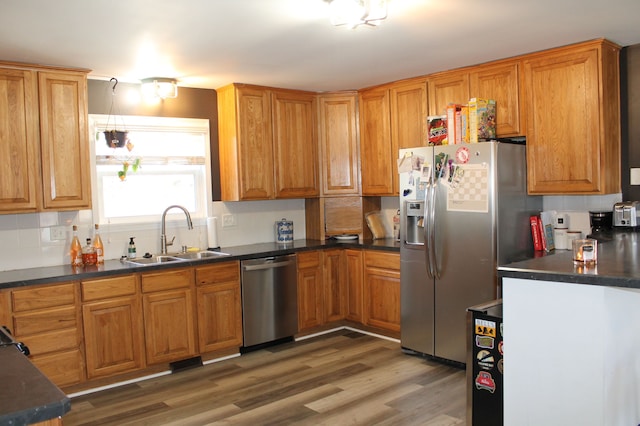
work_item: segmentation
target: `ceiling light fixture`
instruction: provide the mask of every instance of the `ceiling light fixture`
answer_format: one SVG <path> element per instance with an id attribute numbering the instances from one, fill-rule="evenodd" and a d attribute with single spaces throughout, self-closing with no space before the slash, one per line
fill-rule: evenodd
<path id="1" fill-rule="evenodd" d="M 159 98 L 163 99 L 172 98 L 176 98 L 178 94 L 177 80 L 170 78 L 154 77 L 152 78 L 146 78 L 141 80 L 142 84 L 142 92 L 145 98 Z"/>
<path id="2" fill-rule="evenodd" d="M 340 26 L 344 25 L 353 29 L 360 25 L 375 26 L 379 25 L 387 16 L 387 4 L 386 0 L 328 0 L 330 9 L 330 19 L 332 24 L 336 26 Z"/>

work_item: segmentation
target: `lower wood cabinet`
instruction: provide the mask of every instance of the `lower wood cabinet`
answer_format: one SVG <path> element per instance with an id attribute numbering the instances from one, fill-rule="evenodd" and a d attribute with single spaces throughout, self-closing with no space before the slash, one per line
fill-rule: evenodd
<path id="1" fill-rule="evenodd" d="M 197 317 L 199 352 L 203 353 L 223 349 L 238 347 L 242 346 L 243 339 L 242 330 L 242 312 L 239 261 L 233 261 L 195 268 L 196 281 Z"/>
<path id="2" fill-rule="evenodd" d="M 321 251 L 313 251 L 309 252 L 302 252 L 297 254 L 297 271 L 298 277 L 297 281 L 298 299 L 298 327 L 299 332 L 325 323 L 324 317 L 323 288 L 321 255 Z"/>
<path id="3" fill-rule="evenodd" d="M 81 281 L 83 323 L 84 327 L 87 378 L 90 379 L 138 370 L 145 366 L 144 357 L 144 337 L 141 301 L 138 275 L 127 275 L 119 277 Z"/>
<path id="4" fill-rule="evenodd" d="M 361 250 L 346 249 L 345 252 L 347 294 L 346 295 L 346 319 L 357 322 L 363 323 L 363 285 L 364 281 L 363 274 L 363 255 Z"/>
<path id="5" fill-rule="evenodd" d="M 400 331 L 400 260 L 399 253 L 392 253 L 380 251 L 364 250 L 364 308 L 363 313 L 364 317 L 363 324 L 393 331 Z"/>
<path id="6" fill-rule="evenodd" d="M 82 331 L 79 298 L 79 289 L 77 281 L 50 285 L 32 286 L 27 288 L 11 290 L 5 297 L 10 302 L 11 314 L 9 326 L 16 340 L 23 342 L 28 346 L 31 352 L 30 360 L 54 383 L 60 387 L 85 381 L 85 365 L 82 347 Z"/>
<path id="7" fill-rule="evenodd" d="M 192 357 L 197 355 L 194 301 L 194 268 L 182 268 L 168 271 L 161 271 L 141 274 L 141 280 L 144 321 L 146 360 L 148 365 L 174 361 Z"/>
<path id="8" fill-rule="evenodd" d="M 346 318 L 347 302 L 347 280 L 346 261 L 344 249 L 329 249 L 323 251 L 322 255 L 323 259 L 323 296 L 325 320 L 327 322 L 342 320 Z"/>

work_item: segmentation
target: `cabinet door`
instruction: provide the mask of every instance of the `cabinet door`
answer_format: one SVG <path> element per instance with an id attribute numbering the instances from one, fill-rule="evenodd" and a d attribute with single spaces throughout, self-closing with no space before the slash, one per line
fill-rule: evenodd
<path id="1" fill-rule="evenodd" d="M 357 96 L 355 92 L 350 94 L 324 95 L 319 95 L 319 138 L 322 181 L 322 195 L 360 195 L 358 138 L 357 129 Z"/>
<path id="2" fill-rule="evenodd" d="M 87 375 L 89 379 L 137 370 L 144 367 L 142 348 L 144 344 L 144 336 L 142 326 L 142 314 L 139 295 L 89 303 L 82 306 L 85 341 L 85 349 L 87 369 Z"/>
<path id="3" fill-rule="evenodd" d="M 363 321 L 363 259 L 361 250 L 351 250 L 347 249 L 345 253 L 347 276 L 347 306 L 346 319 L 362 323 Z"/>
<path id="4" fill-rule="evenodd" d="M 42 162 L 43 208 L 54 210 L 86 209 L 91 207 L 89 143 L 88 138 L 87 87 L 86 74 L 57 72 L 38 72 L 39 82 L 40 132 Z"/>
<path id="5" fill-rule="evenodd" d="M 391 145 L 390 110 L 389 92 L 388 88 L 377 88 L 359 92 L 360 134 L 360 150 L 362 185 L 362 195 L 380 195 L 389 196 L 394 194 L 393 174 L 396 170 L 395 158 L 398 154 L 393 154 Z"/>
<path id="6" fill-rule="evenodd" d="M 619 191 L 619 119 L 616 113 L 619 109 L 614 106 L 618 91 L 617 72 L 608 73 L 614 84 L 603 88 L 601 74 L 611 67 L 607 64 L 601 64 L 601 53 L 599 47 L 594 45 L 575 49 L 566 49 L 524 60 L 524 75 L 527 106 L 527 129 L 528 191 L 535 194 L 569 193 L 580 194 L 593 194 Z M 613 64 L 613 70 L 617 69 L 617 49 L 614 54 L 607 56 Z M 604 120 L 605 115 L 611 119 Z"/>
<path id="7" fill-rule="evenodd" d="M 524 134 L 524 127 L 521 123 L 521 119 L 524 115 L 522 111 L 523 103 L 520 99 L 519 83 L 520 73 L 520 61 L 515 61 L 491 66 L 480 66 L 473 69 L 470 74 L 470 97 L 492 99 L 496 101 L 496 132 L 498 137 L 518 136 Z"/>
<path id="8" fill-rule="evenodd" d="M 315 93 L 293 91 L 275 90 L 272 93 L 274 162 L 275 166 L 275 198 L 294 198 L 317 197 L 319 193 L 317 142 L 316 129 L 317 131 L 316 118 L 317 114 Z"/>
<path id="9" fill-rule="evenodd" d="M 221 196 L 224 201 L 252 200 L 273 198 L 273 164 L 271 108 L 270 93 L 265 88 L 247 85 L 229 85 L 218 90 L 218 125 L 221 189 Z"/>
<path id="10" fill-rule="evenodd" d="M 178 290 L 154 292 L 143 295 L 143 306 L 147 365 L 174 361 L 191 357 L 196 355 L 196 346 L 192 289 L 178 289 Z"/>
<path id="11" fill-rule="evenodd" d="M 241 346 L 243 341 L 242 330 L 242 312 L 239 261 L 230 261 L 196 268 L 197 305 L 199 349 L 201 353 L 222 349 L 237 347 Z"/>
<path id="12" fill-rule="evenodd" d="M 324 290 L 324 310 L 326 322 L 342 320 L 346 317 L 346 306 L 347 298 L 345 257 L 344 250 L 340 249 L 323 250 L 323 260 L 324 266 L 323 270 Z"/>
<path id="13" fill-rule="evenodd" d="M 414 81 L 401 83 L 392 85 L 390 89 L 391 112 L 392 158 L 397 160 L 399 149 L 422 146 L 426 145 L 427 88 L 425 79 L 419 79 Z M 392 168 L 393 186 L 394 194 L 398 194 L 399 188 L 398 175 L 395 168 Z"/>
<path id="14" fill-rule="evenodd" d="M 322 269 L 320 259 L 320 252 L 297 253 L 298 275 L 297 281 L 298 297 L 298 327 L 300 331 L 320 325 L 324 324 L 324 315 Z"/>
<path id="15" fill-rule="evenodd" d="M 38 115 L 37 80 L 35 72 L 26 70 L 0 69 L 0 158 L 2 158 L 4 170 L 0 179 L 0 213 L 24 212 L 35 211 L 38 207 L 38 193 L 40 186 L 40 152 L 38 135 Z"/>
<path id="16" fill-rule="evenodd" d="M 468 71 L 451 71 L 428 78 L 428 87 L 429 115 L 445 115 L 447 105 L 451 103 L 460 104 L 467 104 L 470 98 L 469 83 L 469 76 Z"/>
<path id="17" fill-rule="evenodd" d="M 364 324 L 393 331 L 400 331 L 400 284 L 399 255 L 387 253 L 378 253 L 367 251 L 365 255 L 364 282 Z"/>

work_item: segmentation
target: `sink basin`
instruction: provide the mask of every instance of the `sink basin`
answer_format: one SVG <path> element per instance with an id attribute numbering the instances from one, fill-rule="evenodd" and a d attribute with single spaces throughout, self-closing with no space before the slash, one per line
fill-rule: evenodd
<path id="1" fill-rule="evenodd" d="M 185 260 L 192 260 L 213 258 L 220 257 L 229 256 L 230 254 L 222 252 L 203 250 L 204 251 L 194 252 L 182 253 L 176 254 L 172 254 L 172 256 Z"/>
<path id="2" fill-rule="evenodd" d="M 125 259 L 124 262 L 136 265 L 152 265 L 170 262 L 177 262 L 184 261 L 185 259 L 172 256 L 164 255 L 152 256 L 154 257 L 144 258 L 144 257 L 132 259 Z"/>

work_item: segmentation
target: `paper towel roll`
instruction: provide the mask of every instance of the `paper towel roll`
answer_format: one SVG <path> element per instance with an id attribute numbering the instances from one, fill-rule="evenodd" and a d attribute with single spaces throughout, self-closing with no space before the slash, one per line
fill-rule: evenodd
<path id="1" fill-rule="evenodd" d="M 207 232 L 208 248 L 210 249 L 219 248 L 217 232 L 217 217 L 208 217 L 206 221 L 207 227 Z"/>

